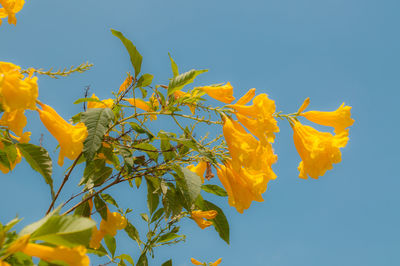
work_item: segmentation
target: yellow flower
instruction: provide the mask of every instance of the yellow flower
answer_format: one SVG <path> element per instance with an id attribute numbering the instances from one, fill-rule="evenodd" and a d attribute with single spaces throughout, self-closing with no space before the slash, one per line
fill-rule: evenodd
<path id="1" fill-rule="evenodd" d="M 335 133 L 339 133 L 345 130 L 345 128 L 349 127 L 355 122 L 351 117 L 351 106 L 344 106 L 344 102 L 337 110 L 332 112 L 310 111 L 299 114 L 312 122 L 322 125 L 327 126 L 334 127 Z"/>
<path id="2" fill-rule="evenodd" d="M 58 164 L 62 167 L 64 160 L 64 156 L 74 161 L 82 151 L 83 147 L 83 143 L 86 138 L 88 134 L 85 124 L 81 122 L 75 125 L 70 124 L 57 114 L 55 110 L 49 106 L 44 104 L 40 104 L 43 110 L 37 109 L 39 115 L 42 122 L 52 135 L 56 138 L 59 143 L 60 147 L 60 151 L 58 160 Z"/>
<path id="3" fill-rule="evenodd" d="M 191 258 L 191 260 L 192 264 L 197 265 L 204 265 L 204 263 L 202 263 L 193 258 Z"/>
<path id="4" fill-rule="evenodd" d="M 133 106 L 137 108 L 147 112 L 151 112 L 153 111 L 151 107 L 154 106 L 158 106 L 158 101 L 155 99 L 154 98 L 150 104 L 150 101 L 146 102 L 141 99 L 135 98 L 126 98 L 125 101 L 127 101 Z M 150 119 L 152 120 L 156 120 L 157 119 L 156 115 L 150 115 Z"/>
<path id="5" fill-rule="evenodd" d="M 302 160 L 297 168 L 300 172 L 299 177 L 305 179 L 309 176 L 316 179 L 320 176 L 324 175 L 326 171 L 332 169 L 334 163 L 339 163 L 341 160 L 341 155 L 340 148 L 345 147 L 348 141 L 348 130 L 344 130 L 334 136 L 332 134 L 325 132 L 320 132 L 309 126 L 302 125 L 301 123 L 293 120 L 291 124 L 294 133 L 293 137 L 296 148 Z"/>
<path id="6" fill-rule="evenodd" d="M 14 111 L 20 109 L 29 109 L 36 110 L 36 100 L 38 96 L 38 92 L 37 77 L 32 77 L 33 73 L 31 70 L 30 75 L 23 80 L 24 76 L 20 72 L 21 68 L 18 66 L 11 63 L 4 62 L 0 62 L 0 100 L 2 107 L 4 111 L 9 112 Z"/>
<path id="7" fill-rule="evenodd" d="M 29 243 L 29 235 L 25 235 L 16 240 L 10 247 L 7 251 L 9 253 L 22 252 L 27 255 L 33 257 L 37 257 L 45 261 L 51 262 L 54 261 L 61 261 L 66 263 L 70 266 L 89 266 L 90 262 L 89 258 L 86 254 L 86 247 L 80 246 L 70 248 L 62 246 L 51 247 L 32 243 Z"/>
<path id="8" fill-rule="evenodd" d="M 235 100 L 233 96 L 233 88 L 230 83 L 231 82 L 227 82 L 227 84 L 222 86 L 206 86 L 197 88 L 207 93 L 210 97 L 225 103 L 228 104 Z"/>
<path id="9" fill-rule="evenodd" d="M 4 112 L 4 113 L 0 120 L 0 124 L 1 126 L 5 126 L 10 130 L 14 132 L 17 136 L 21 136 L 23 133 L 23 129 L 26 125 L 27 123 L 27 119 L 24 114 L 25 110 L 23 109 L 19 109 L 12 111 L 8 112 Z"/>
<path id="10" fill-rule="evenodd" d="M 0 261 L 0 266 L 10 266 L 10 264 L 8 264 L 8 263 L 1 260 Z M 0 21 L 1 21 L 1 20 L 0 19 Z"/>
<path id="11" fill-rule="evenodd" d="M 2 23 L 1 18 L 9 17 L 8 18 L 8 23 L 16 25 L 17 20 L 16 19 L 15 14 L 19 12 L 22 8 L 25 2 L 24 0 L 0 0 L 0 5 L 1 3 L 2 8 L 0 8 L 0 26 Z"/>
<path id="12" fill-rule="evenodd" d="M 220 258 L 214 262 L 209 265 L 211 266 L 217 266 L 221 263 L 222 259 L 223 258 Z"/>
<path id="13" fill-rule="evenodd" d="M 279 129 L 277 125 L 277 122 L 273 116 L 275 109 L 275 103 L 273 100 L 269 99 L 267 94 L 261 94 L 256 96 L 253 101 L 253 105 L 249 106 L 243 105 L 251 100 L 251 96 L 255 94 L 251 89 L 247 94 L 238 101 L 238 103 L 228 106 L 232 108 L 236 111 L 236 115 L 240 123 L 241 123 L 255 136 L 262 141 L 267 140 L 270 142 L 273 142 L 275 137 L 274 133 L 279 132 Z"/>
<path id="14" fill-rule="evenodd" d="M 178 91 L 174 91 L 174 95 L 175 99 L 180 99 L 178 98 L 186 97 L 188 98 L 196 96 L 197 92 L 198 91 L 194 91 L 192 94 L 184 92 L 180 90 L 176 90 Z M 196 106 L 192 104 L 188 103 L 189 104 L 186 104 L 189 108 L 192 114 L 194 115 L 195 113 Z"/>
<path id="15" fill-rule="evenodd" d="M 194 220 L 201 229 L 205 229 L 207 227 L 211 226 L 213 223 L 204 219 L 213 219 L 217 216 L 218 212 L 214 210 L 206 211 L 195 210 L 197 211 L 192 211 L 191 214 L 192 219 Z"/>
<path id="16" fill-rule="evenodd" d="M 16 164 L 20 163 L 22 156 L 20 151 L 17 147 L 16 150 L 16 157 L 14 161 L 10 161 L 12 160 L 9 158 L 8 159 L 10 166 L 11 169 L 8 168 L 4 165 L 0 163 L 0 170 L 3 174 L 7 174 L 9 171 L 14 169 L 16 165 Z M 4 145 L 0 140 L 0 150 L 4 149 Z"/>
<path id="17" fill-rule="evenodd" d="M 31 134 L 31 132 L 24 132 L 21 137 L 17 137 L 12 135 L 11 133 L 10 135 L 11 137 L 16 140 L 20 143 L 29 143 Z"/>
<path id="18" fill-rule="evenodd" d="M 89 246 L 92 248 L 96 249 L 100 247 L 100 243 L 102 239 L 103 239 L 105 235 L 115 236 L 117 232 L 117 230 L 121 230 L 125 228 L 127 224 L 127 221 L 125 217 L 124 217 L 120 214 L 116 212 L 111 213 L 107 207 L 107 220 L 102 220 L 100 224 L 100 228 L 98 231 L 96 227 L 94 227 L 92 233 L 92 237 Z"/>
<path id="19" fill-rule="evenodd" d="M 198 166 L 191 165 L 187 166 L 187 170 L 188 169 L 197 174 L 201 179 L 202 183 L 204 183 L 204 174 L 207 168 L 207 162 L 203 161 L 201 161 L 196 165 Z"/>
<path id="20" fill-rule="evenodd" d="M 112 99 L 106 99 L 101 101 L 103 103 L 97 102 L 88 102 L 87 107 L 88 109 L 95 108 L 111 108 L 113 106 L 114 102 Z M 95 99 L 99 100 L 99 98 L 93 93 L 91 97 L 91 98 L 95 98 Z"/>
<path id="21" fill-rule="evenodd" d="M 131 84 L 133 80 L 133 78 L 128 72 L 128 76 L 127 77 L 121 85 L 119 89 L 118 93 L 124 92 Z"/>

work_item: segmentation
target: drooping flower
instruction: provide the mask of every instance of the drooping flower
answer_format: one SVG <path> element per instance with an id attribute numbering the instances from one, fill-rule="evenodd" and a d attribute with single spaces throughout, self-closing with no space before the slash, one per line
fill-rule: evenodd
<path id="1" fill-rule="evenodd" d="M 210 97 L 225 103 L 228 104 L 235 100 L 233 96 L 233 88 L 229 81 L 228 83 L 222 86 L 208 86 L 200 87 L 196 88 L 199 89 L 207 93 Z"/>
<path id="2" fill-rule="evenodd" d="M 83 143 L 86 138 L 88 134 L 85 124 L 81 122 L 75 125 L 70 124 L 61 117 L 57 113 L 53 108 L 47 105 L 40 103 L 42 110 L 38 109 L 39 115 L 41 120 L 50 133 L 56 138 L 59 143 L 60 147 L 60 151 L 58 160 L 58 164 L 62 167 L 64 160 L 64 156 L 74 161 L 82 151 L 83 147 Z"/>
<path id="3" fill-rule="evenodd" d="M 214 262 L 209 265 L 211 266 L 217 266 L 221 263 L 222 259 L 223 258 L 220 258 L 218 259 Z"/>
<path id="4" fill-rule="evenodd" d="M 131 84 L 133 80 L 133 76 L 128 73 L 127 77 L 121 85 L 119 89 L 118 93 L 124 92 Z"/>
<path id="5" fill-rule="evenodd" d="M 127 101 L 133 106 L 144 111 L 148 112 L 152 112 L 152 106 L 158 106 L 158 102 L 155 98 L 149 100 L 151 101 L 145 102 L 144 100 L 136 98 L 126 98 L 123 100 Z M 156 120 L 157 118 L 157 116 L 153 114 L 149 116 L 151 120 Z"/>
<path id="6" fill-rule="evenodd" d="M 88 102 L 87 107 L 88 109 L 95 108 L 111 108 L 113 106 L 114 102 L 112 99 L 104 99 L 106 100 L 102 100 L 100 104 L 100 102 Z M 93 93 L 91 97 L 92 98 L 99 100 L 99 98 Z"/>
<path id="7" fill-rule="evenodd" d="M 327 126 L 334 127 L 335 133 L 339 133 L 343 131 L 348 127 L 349 127 L 354 123 L 354 119 L 351 118 L 351 106 L 345 106 L 343 102 L 342 104 L 337 110 L 330 112 L 314 111 L 310 111 L 299 114 L 312 122 L 322 125 Z"/>
<path id="8" fill-rule="evenodd" d="M 37 257 L 43 260 L 48 262 L 57 261 L 61 261 L 66 263 L 70 266 L 89 266 L 90 262 L 89 258 L 86 254 L 86 248 L 82 246 L 77 246 L 72 248 L 61 246 L 51 247 L 33 243 L 29 243 L 29 235 L 25 235 L 16 240 L 10 247 L 7 251 L 9 253 L 22 252 L 28 256 Z"/>
<path id="9" fill-rule="evenodd" d="M 6 127 L 10 130 L 14 132 L 17 136 L 21 136 L 23 133 L 23 129 L 26 125 L 27 123 L 27 119 L 25 115 L 24 114 L 25 110 L 23 109 L 19 109 L 12 111 L 8 112 L 4 112 L 4 113 L 0 120 L 0 125 Z"/>
<path id="10" fill-rule="evenodd" d="M 344 130 L 335 135 L 327 132 L 321 132 L 309 126 L 303 125 L 299 122 L 293 120 L 291 123 L 292 128 L 294 132 L 293 137 L 296 148 L 302 160 L 297 168 L 300 172 L 299 177 L 305 179 L 309 176 L 315 179 L 325 174 L 326 171 L 332 169 L 334 164 L 341 162 L 341 155 L 340 148 L 345 147 L 348 141 L 348 130 Z"/>
<path id="11" fill-rule="evenodd" d="M 8 17 L 8 23 L 16 25 L 17 20 L 16 19 L 15 14 L 19 12 L 22 9 L 25 2 L 24 0 L 0 0 L 0 3 L 2 7 L 0 8 L 0 25 L 2 24 L 2 20 L 1 19 L 4 18 Z"/>
<path id="12" fill-rule="evenodd" d="M 239 122 L 243 124 L 252 134 L 262 141 L 267 140 L 270 142 L 273 142 L 275 137 L 274 133 L 279 132 L 279 127 L 277 126 L 277 122 L 273 116 L 275 109 L 275 103 L 273 100 L 269 99 L 267 94 L 260 94 L 256 96 L 253 100 L 253 105 L 248 106 L 244 105 L 249 102 L 254 94 L 254 91 L 251 90 L 239 100 L 238 103 L 228 106 L 234 109 Z"/>
<path id="13" fill-rule="evenodd" d="M 197 265 L 204 265 L 204 263 L 200 262 L 193 258 L 191 258 L 191 260 L 192 264 Z"/>
<path id="14" fill-rule="evenodd" d="M 191 212 L 191 216 L 192 218 L 197 224 L 201 229 L 205 229 L 205 228 L 210 226 L 214 223 L 205 219 L 214 219 L 217 215 L 218 214 L 217 211 L 213 210 L 205 211 L 196 210 Z"/>
<path id="15" fill-rule="evenodd" d="M 196 166 L 192 165 L 187 166 L 187 170 L 188 169 L 197 174 L 201 179 L 202 183 L 204 183 L 204 174 L 207 168 L 207 162 L 203 161 L 200 161 Z"/>
<path id="16" fill-rule="evenodd" d="M 115 236 L 117 232 L 117 230 L 121 230 L 125 228 L 127 224 L 127 221 L 125 217 L 124 217 L 120 214 L 116 212 L 111 213 L 107 207 L 107 220 L 102 220 L 100 224 L 100 228 L 98 231 L 96 227 L 94 227 L 92 233 L 92 237 L 89 246 L 92 248 L 96 249 L 100 247 L 100 243 L 102 239 L 103 239 L 105 235 Z"/>
<path id="17" fill-rule="evenodd" d="M 5 112 L 11 112 L 20 109 L 27 109 L 36 110 L 36 100 L 38 96 L 38 92 L 37 77 L 32 77 L 33 73 L 31 70 L 29 77 L 24 78 L 23 74 L 20 73 L 21 68 L 18 66 L 11 63 L 5 62 L 0 62 L 0 100 L 2 107 Z"/>

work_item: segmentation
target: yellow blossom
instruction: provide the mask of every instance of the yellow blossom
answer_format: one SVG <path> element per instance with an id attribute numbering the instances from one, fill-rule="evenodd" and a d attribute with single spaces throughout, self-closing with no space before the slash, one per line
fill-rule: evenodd
<path id="1" fill-rule="evenodd" d="M 127 77 L 121 85 L 119 89 L 118 93 L 124 92 L 131 84 L 133 80 L 132 74 L 131 76 L 128 72 L 128 76 Z"/>
<path id="2" fill-rule="evenodd" d="M 273 116 L 275 109 L 275 103 L 273 100 L 269 99 L 267 94 L 261 94 L 256 96 L 253 100 L 253 105 L 248 106 L 244 105 L 251 99 L 250 97 L 255 94 L 250 90 L 247 94 L 238 101 L 238 103 L 228 106 L 232 108 L 236 111 L 236 115 L 240 123 L 241 123 L 254 135 L 262 141 L 267 140 L 270 142 L 273 142 L 275 137 L 274 133 L 279 132 L 279 129 L 277 125 L 277 122 Z"/>
<path id="3" fill-rule="evenodd" d="M 211 266 L 217 266 L 221 263 L 222 259 L 223 258 L 220 258 L 218 259 L 214 262 L 209 265 Z"/>
<path id="4" fill-rule="evenodd" d="M 37 77 L 32 77 L 33 72 L 31 71 L 29 76 L 24 79 L 23 80 L 24 76 L 20 72 L 21 68 L 18 66 L 11 63 L 4 62 L 0 62 L 0 101 L 3 108 L 5 112 L 9 112 L 14 111 L 20 109 L 29 109 L 36 110 L 36 100 L 38 96 L 38 92 Z"/>
<path id="5" fill-rule="evenodd" d="M 11 265 L 6 262 L 1 260 L 0 260 L 0 266 L 9 266 Z M 0 21 L 1 21 L 1 20 L 0 19 Z"/>
<path id="6" fill-rule="evenodd" d="M 14 132 L 17 136 L 21 136 L 23 133 L 23 129 L 26 125 L 27 123 L 27 119 L 25 115 L 24 114 L 25 110 L 23 109 L 19 109 L 12 111 L 8 112 L 4 112 L 4 113 L 0 120 L 0 124 L 1 126 L 5 126 L 10 130 Z"/>
<path id="7" fill-rule="evenodd" d="M 325 132 L 321 132 L 309 126 L 303 125 L 299 122 L 293 120 L 291 123 L 292 128 L 294 132 L 293 137 L 295 146 L 302 160 L 297 168 L 300 172 L 299 177 L 305 179 L 309 176 L 316 179 L 320 176 L 324 175 L 326 171 L 332 169 L 334 163 L 339 163 L 341 160 L 341 155 L 340 148 L 345 147 L 348 141 L 348 130 L 344 130 L 335 135 Z"/>
<path id="8" fill-rule="evenodd" d="M 197 93 L 197 91 L 194 91 L 192 94 L 184 92 L 180 90 L 176 90 L 178 91 L 174 91 L 174 95 L 175 99 L 178 99 L 184 97 L 191 98 L 189 97 L 194 97 Z M 188 103 L 189 104 L 186 104 L 189 108 L 192 114 L 194 115 L 195 113 L 196 106 L 192 104 Z"/>
<path id="9" fill-rule="evenodd" d="M 100 228 L 99 230 L 95 227 L 94 226 L 92 233 L 92 237 L 89 246 L 92 248 L 96 249 L 100 247 L 100 243 L 102 239 L 103 239 L 105 235 L 115 236 L 117 232 L 117 230 L 121 230 L 125 228 L 127 224 L 127 221 L 125 217 L 124 217 L 120 214 L 116 212 L 111 213 L 107 207 L 107 220 L 102 220 L 100 224 Z"/>
<path id="10" fill-rule="evenodd" d="M 133 106 L 144 111 L 149 112 L 153 111 L 151 107 L 152 106 L 158 106 L 158 102 L 157 100 L 153 98 L 153 100 L 148 102 L 143 101 L 142 99 L 134 98 L 126 98 L 125 101 L 127 101 Z M 157 119 L 156 115 L 150 115 L 150 119 L 152 120 L 156 120 Z"/>
<path id="11" fill-rule="evenodd" d="M 88 102 L 87 107 L 88 109 L 95 108 L 111 108 L 113 106 L 114 102 L 112 99 L 104 99 L 106 100 L 102 100 L 100 104 L 100 102 Z M 99 98 L 93 93 L 91 97 L 92 98 L 99 100 Z"/>
<path id="12" fill-rule="evenodd" d="M 2 8 L 0 8 L 0 24 L 1 26 L 2 22 L 1 18 L 5 18 L 8 17 L 8 23 L 16 25 L 17 20 L 16 19 L 15 14 L 17 13 L 22 9 L 25 2 L 24 0 L 0 0 L 0 5 L 1 3 Z"/>
<path id="13" fill-rule="evenodd" d="M 300 108 L 299 108 L 297 113 L 300 114 L 307 108 L 310 102 L 310 98 L 308 98 L 310 97 L 306 98 Z"/>
<path id="14" fill-rule="evenodd" d="M 204 219 L 213 219 L 217 216 L 218 212 L 214 210 L 206 211 L 195 210 L 197 211 L 192 211 L 191 214 L 192 219 L 194 220 L 201 229 L 205 229 L 207 227 L 211 226 L 213 223 Z"/>
<path id="15" fill-rule="evenodd" d="M 43 260 L 48 262 L 57 261 L 61 261 L 66 263 L 70 266 L 89 266 L 90 262 L 89 258 L 86 254 L 86 248 L 82 246 L 77 246 L 72 248 L 61 246 L 52 247 L 31 243 L 29 243 L 29 234 L 21 237 L 11 244 L 11 245 L 7 251 L 9 253 L 22 252 L 27 255 L 33 257 L 37 257 Z"/>
<path id="16" fill-rule="evenodd" d="M 197 174 L 201 179 L 202 183 L 204 183 L 204 174 L 207 168 L 207 162 L 203 161 L 201 161 L 196 165 L 198 166 L 191 165 L 187 166 L 187 170 L 188 169 Z"/>
<path id="17" fill-rule="evenodd" d="M 322 125 L 327 126 L 334 127 L 335 133 L 339 133 L 345 130 L 345 128 L 349 127 L 355 122 L 351 117 L 351 106 L 344 106 L 344 102 L 338 109 L 332 112 L 310 111 L 299 114 L 312 122 Z"/>
<path id="18" fill-rule="evenodd" d="M 230 83 L 231 82 L 226 82 L 228 83 L 222 86 L 206 86 L 197 88 L 207 93 L 210 97 L 225 103 L 228 104 L 235 100 L 233 96 L 233 88 Z"/>
<path id="19" fill-rule="evenodd" d="M 197 265 L 204 265 L 204 263 L 202 263 L 193 258 L 191 258 L 191 260 L 192 264 Z"/>
<path id="20" fill-rule="evenodd" d="M 39 115 L 42 122 L 52 135 L 56 138 L 59 143 L 60 147 L 60 151 L 58 160 L 58 164 L 62 167 L 64 160 L 64 156 L 74 161 L 82 151 L 83 147 L 83 143 L 86 138 L 88 134 L 85 124 L 81 122 L 75 125 L 70 124 L 57 114 L 55 110 L 49 106 L 44 104 L 40 104 L 43 110 L 37 109 Z"/>
<path id="21" fill-rule="evenodd" d="M 12 135 L 11 133 L 10 135 L 11 137 L 16 140 L 20 143 L 29 143 L 31 134 L 31 132 L 24 132 L 21 137 L 17 137 Z"/>

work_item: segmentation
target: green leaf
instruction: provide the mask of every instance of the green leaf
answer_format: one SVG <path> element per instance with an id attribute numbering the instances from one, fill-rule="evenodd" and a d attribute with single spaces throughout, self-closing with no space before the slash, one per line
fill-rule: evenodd
<path id="1" fill-rule="evenodd" d="M 112 256 L 113 257 L 114 257 L 116 249 L 116 242 L 115 238 L 107 234 L 104 236 L 104 240 L 106 244 L 106 245 Z"/>
<path id="2" fill-rule="evenodd" d="M 178 235 L 174 233 L 171 233 L 171 232 L 160 236 L 157 240 L 156 242 L 158 243 L 162 243 L 167 242 L 172 240 L 183 236 L 184 235 Z"/>
<path id="3" fill-rule="evenodd" d="M 105 166 L 105 161 L 103 160 L 94 160 L 87 164 L 87 165 L 84 171 L 84 174 L 79 184 L 80 185 L 86 184 L 85 188 L 91 188 L 102 185 L 108 178 L 112 173 L 113 169 L 109 167 Z"/>
<path id="4" fill-rule="evenodd" d="M 215 195 L 223 197 L 227 197 L 228 195 L 226 191 L 222 188 L 217 185 L 208 184 L 206 185 L 202 185 L 201 189 L 206 192 L 209 193 L 215 194 Z"/>
<path id="5" fill-rule="evenodd" d="M 157 161 L 158 157 L 158 153 L 159 155 L 157 148 L 156 148 L 152 145 L 148 143 L 144 142 L 142 143 L 138 143 L 140 144 L 133 145 L 134 148 L 140 151 L 142 151 L 146 152 L 150 159 Z"/>
<path id="6" fill-rule="evenodd" d="M 140 134 L 146 134 L 149 138 L 150 140 L 154 138 L 154 135 L 149 131 L 145 129 L 138 124 L 134 122 L 129 122 L 129 124 L 133 130 Z"/>
<path id="7" fill-rule="evenodd" d="M 91 213 L 91 211 L 90 206 L 88 201 L 85 201 L 84 203 L 78 206 L 75 210 L 74 214 L 78 216 L 86 217 L 90 217 Z"/>
<path id="8" fill-rule="evenodd" d="M 147 214 L 146 213 L 142 213 L 140 214 L 142 219 L 147 222 L 149 222 L 149 218 Z"/>
<path id="9" fill-rule="evenodd" d="M 208 71 L 209 70 L 195 70 L 193 69 L 189 71 L 179 75 L 175 77 L 169 82 L 168 89 L 168 95 L 170 95 L 174 92 L 178 90 L 181 90 L 184 86 L 193 82 L 194 80 L 198 75 Z"/>
<path id="10" fill-rule="evenodd" d="M 118 205 L 114 198 L 110 195 L 105 193 L 102 193 L 101 196 L 103 199 L 105 201 L 113 205 L 118 208 L 120 207 Z"/>
<path id="11" fill-rule="evenodd" d="M 88 135 L 84 143 L 83 153 L 87 161 L 88 162 L 92 161 L 96 152 L 100 149 L 102 142 L 104 136 L 107 131 L 108 127 L 110 123 L 114 117 L 114 114 L 110 108 L 92 108 L 94 109 L 89 109 L 81 115 L 82 120 L 85 124 L 88 131 Z"/>
<path id="12" fill-rule="evenodd" d="M 176 156 L 174 149 L 174 146 L 170 143 L 168 134 L 166 132 L 160 131 L 158 134 L 159 139 L 160 137 L 161 143 L 161 150 L 164 157 L 164 159 L 166 162 L 171 160 L 175 158 Z"/>
<path id="13" fill-rule="evenodd" d="M 146 178 L 147 184 L 147 203 L 150 214 L 151 216 L 156 209 L 157 209 L 159 202 L 159 197 L 158 193 L 154 193 L 156 192 L 156 190 L 153 184 L 150 180 Z"/>
<path id="14" fill-rule="evenodd" d="M 167 261 L 162 264 L 161 266 L 172 266 L 172 259 L 171 259 Z"/>
<path id="15" fill-rule="evenodd" d="M 136 87 L 146 87 L 151 85 L 152 81 L 154 76 L 151 74 L 143 74 L 139 79 L 136 85 Z"/>
<path id="16" fill-rule="evenodd" d="M 163 214 L 164 212 L 164 208 L 161 208 L 157 210 L 154 214 L 151 220 L 151 223 L 153 223 L 153 222 L 158 220 Z"/>
<path id="17" fill-rule="evenodd" d="M 178 67 L 174 60 L 172 58 L 170 54 L 171 53 L 168 53 L 170 61 L 171 61 L 171 68 L 173 73 L 173 77 L 175 77 L 179 75 L 179 72 Z"/>
<path id="18" fill-rule="evenodd" d="M 137 264 L 137 266 L 148 266 L 148 262 L 147 257 L 145 253 L 143 253 L 139 258 Z"/>
<path id="19" fill-rule="evenodd" d="M 42 147 L 27 143 L 19 143 L 17 145 L 23 156 L 32 168 L 33 169 L 38 172 L 44 177 L 45 181 L 50 187 L 52 195 L 54 195 L 53 186 L 53 181 L 51 177 L 52 175 L 52 162 L 48 152 Z"/>
<path id="20" fill-rule="evenodd" d="M 178 175 L 176 179 L 177 186 L 180 191 L 181 192 L 183 197 L 186 204 L 186 209 L 190 209 L 191 206 L 195 201 L 200 194 L 201 186 L 201 178 L 195 173 L 186 168 L 183 168 L 178 166 L 174 168 L 176 172 Z"/>
<path id="21" fill-rule="evenodd" d="M 10 162 L 6 152 L 2 150 L 0 150 L 0 163 L 8 169 L 10 170 L 11 166 L 10 167 Z"/>
<path id="22" fill-rule="evenodd" d="M 97 211 L 98 212 L 99 212 L 103 220 L 107 220 L 107 206 L 103 200 L 97 195 L 94 198 L 94 204 Z"/>
<path id="23" fill-rule="evenodd" d="M 135 240 L 138 244 L 140 247 L 141 242 L 139 234 L 137 229 L 136 229 L 128 220 L 127 225 L 124 230 L 126 230 L 125 231 L 131 239 Z"/>
<path id="24" fill-rule="evenodd" d="M 112 34 L 120 39 L 122 43 L 123 43 L 129 54 L 132 66 L 134 67 L 135 73 L 135 78 L 137 77 L 140 72 L 141 68 L 142 61 L 142 57 L 133 44 L 129 39 L 125 38 L 123 34 L 120 32 L 113 29 L 111 29 Z"/>
<path id="25" fill-rule="evenodd" d="M 172 183 L 168 183 L 168 188 L 167 192 L 163 195 L 163 199 L 162 200 L 165 212 L 167 217 L 178 215 L 181 212 L 182 208 L 182 203 L 179 197 L 175 188 Z"/>
<path id="26" fill-rule="evenodd" d="M 92 234 L 92 229 L 96 224 L 92 219 L 71 215 L 67 216 L 51 215 L 53 216 L 46 217 L 40 221 L 27 227 L 22 230 L 20 234 L 25 234 L 34 229 L 31 233 L 31 240 L 39 240 L 56 245 L 62 245 L 72 247 L 78 245 L 82 245 L 86 246 L 89 242 Z"/>
<path id="27" fill-rule="evenodd" d="M 77 100 L 72 104 L 78 104 L 84 102 L 94 102 L 103 103 L 105 107 L 107 105 L 105 104 L 101 101 L 99 99 L 93 98 L 81 98 Z"/>
<path id="28" fill-rule="evenodd" d="M 219 214 L 215 217 L 217 218 L 212 219 L 213 223 L 213 225 L 221 238 L 222 239 L 228 244 L 229 244 L 229 224 L 227 219 L 225 215 L 221 209 L 219 207 L 212 203 L 208 201 L 204 200 L 199 200 L 197 203 L 201 209 L 206 211 L 211 210 L 216 210 Z"/>

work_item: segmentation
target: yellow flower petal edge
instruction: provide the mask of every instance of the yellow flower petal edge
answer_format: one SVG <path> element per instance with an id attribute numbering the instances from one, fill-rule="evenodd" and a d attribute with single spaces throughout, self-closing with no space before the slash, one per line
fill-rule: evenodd
<path id="1" fill-rule="evenodd" d="M 207 93 L 210 97 L 225 103 L 228 104 L 235 100 L 233 96 L 233 88 L 229 81 L 228 83 L 222 86 L 210 86 L 198 87 L 197 89 L 201 90 Z"/>
<path id="2" fill-rule="evenodd" d="M 88 109 L 95 108 L 111 108 L 113 106 L 114 102 L 112 99 L 104 99 L 106 100 L 102 100 L 100 104 L 100 102 L 88 102 L 87 107 Z M 99 100 L 99 98 L 93 93 L 91 97 L 92 98 Z"/>
<path id="3" fill-rule="evenodd" d="M 127 90 L 131 84 L 133 80 L 133 76 L 132 75 L 128 73 L 127 77 L 124 81 L 120 86 L 118 93 L 120 93 L 125 92 L 126 88 Z"/>
<path id="4" fill-rule="evenodd" d="M 147 112 L 151 112 L 152 111 L 150 105 L 151 107 L 151 103 L 149 102 L 145 102 L 144 100 L 136 98 L 125 98 L 124 100 L 129 102 L 131 105 L 137 108 Z M 154 115 L 150 115 L 150 119 L 152 120 L 156 120 L 158 116 Z M 156 99 L 154 102 L 153 100 L 153 105 L 157 105 L 158 103 L 158 101 Z"/>
<path id="5" fill-rule="evenodd" d="M 16 149 L 16 157 L 14 161 L 11 160 L 11 158 L 8 158 L 9 163 L 10 165 L 10 169 L 8 168 L 4 165 L 0 163 L 0 170 L 3 174 L 7 174 L 9 171 L 14 169 L 17 164 L 21 162 L 22 155 L 19 149 L 17 147 Z M 4 149 L 4 145 L 0 140 L 0 150 Z"/>
<path id="6" fill-rule="evenodd" d="M 218 214 L 217 211 L 213 210 L 205 211 L 196 210 L 191 212 L 191 216 L 192 218 L 197 224 L 201 229 L 205 229 L 207 227 L 211 226 L 213 223 L 204 219 L 214 219 L 217 215 Z"/>
<path id="7" fill-rule="evenodd" d="M 20 73 L 21 68 L 18 66 L 11 63 L 5 62 L 0 62 L 0 101 L 3 108 L 5 112 L 11 112 L 20 109 L 27 109 L 36 110 L 36 101 L 38 96 L 38 92 L 37 77 L 32 77 L 33 73 L 32 71 L 29 76 L 24 78 L 24 75 Z"/>
<path id="8" fill-rule="evenodd" d="M 195 265 L 204 265 L 204 263 L 200 262 L 197 260 L 193 258 L 191 258 L 191 263 Z"/>
<path id="9" fill-rule="evenodd" d="M 340 148 L 345 147 L 348 141 L 348 130 L 345 130 L 335 135 L 327 132 L 321 132 L 309 126 L 303 125 L 299 122 L 293 120 L 291 124 L 294 133 L 293 136 L 295 146 L 302 160 L 297 168 L 300 172 L 299 177 L 305 179 L 309 176 L 316 179 L 324 175 L 326 171 L 332 169 L 334 164 L 341 162 L 341 155 Z"/>
<path id="10" fill-rule="evenodd" d="M 10 130 L 14 132 L 17 136 L 22 136 L 23 132 L 23 128 L 27 125 L 27 119 L 25 115 L 24 114 L 25 110 L 23 109 L 19 109 L 12 111 L 8 112 L 4 112 L 4 113 L 0 120 L 0 124 L 1 126 L 5 126 Z"/>
<path id="11" fill-rule="evenodd" d="M 187 170 L 188 169 L 197 174 L 201 179 L 202 183 L 204 183 L 204 174 L 207 168 L 207 162 L 203 161 L 200 161 L 196 166 L 192 165 L 187 166 Z"/>
<path id="12" fill-rule="evenodd" d="M 42 110 L 38 109 L 36 110 L 39 112 L 39 116 L 42 122 L 51 134 L 56 138 L 59 143 L 60 147 L 60 151 L 58 160 L 58 164 L 62 167 L 64 160 L 64 156 L 71 160 L 75 160 L 82 151 L 83 147 L 83 143 L 86 138 L 88 134 L 85 124 L 81 122 L 75 125 L 70 124 L 61 117 L 57 113 L 53 108 L 47 105 L 40 103 Z"/>
<path id="13" fill-rule="evenodd" d="M 354 119 L 351 118 L 351 107 L 347 106 L 343 103 L 337 110 L 330 112 L 314 111 L 310 111 L 299 114 L 304 117 L 310 121 L 322 125 L 327 126 L 334 127 L 335 133 L 338 133 L 343 131 L 354 123 Z"/>
<path id="14" fill-rule="evenodd" d="M 217 266 L 222 262 L 222 258 L 217 259 L 215 262 L 214 262 L 209 265 L 211 266 Z"/>
<path id="15" fill-rule="evenodd" d="M 17 13 L 22 9 L 25 2 L 24 0 L 0 0 L 0 3 L 2 7 L 0 9 L 0 26 L 2 23 L 1 17 L 2 18 L 8 17 L 8 23 L 16 25 L 17 20 L 16 19 L 15 14 Z"/>

